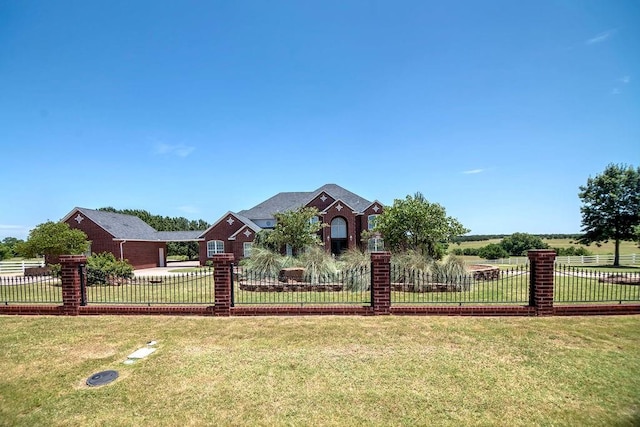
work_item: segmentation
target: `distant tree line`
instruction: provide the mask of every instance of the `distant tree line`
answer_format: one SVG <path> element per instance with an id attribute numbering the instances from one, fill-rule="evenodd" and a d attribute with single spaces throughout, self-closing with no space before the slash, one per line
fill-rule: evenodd
<path id="1" fill-rule="evenodd" d="M 211 225 L 202 219 L 196 220 L 192 220 L 182 217 L 171 217 L 152 214 L 146 210 L 134 209 L 123 209 L 119 210 L 112 207 L 104 207 L 97 210 L 136 216 L 158 231 L 189 231 L 206 230 Z M 167 242 L 167 252 L 168 256 L 183 256 L 189 259 L 198 258 L 198 242 Z"/>
<path id="2" fill-rule="evenodd" d="M 533 249 L 546 249 L 550 248 L 548 244 L 544 242 L 540 236 L 526 233 L 514 233 L 514 234 L 506 236 L 498 243 L 491 243 L 479 248 L 454 248 L 451 252 L 455 255 L 478 256 L 485 259 L 495 259 L 506 258 L 512 256 L 522 256 L 526 255 L 527 251 Z M 576 247 L 572 246 L 567 248 L 553 248 L 556 252 L 558 256 L 570 256 L 591 255 L 591 252 L 582 247 Z M 566 237 L 571 235 L 562 235 Z M 551 237 L 544 237 L 549 239 Z"/>
<path id="3" fill-rule="evenodd" d="M 481 241 L 497 239 L 502 239 L 511 235 L 505 234 L 484 234 L 480 235 L 468 235 L 456 237 L 453 241 L 455 243 L 467 242 L 472 241 Z M 576 240 L 582 237 L 582 234 L 532 234 L 532 236 L 538 237 L 542 239 L 569 239 Z"/>
<path id="4" fill-rule="evenodd" d="M 23 240 L 12 237 L 5 237 L 0 243 L 0 260 L 11 258 L 19 256 L 18 249 L 20 245 L 24 243 Z"/>

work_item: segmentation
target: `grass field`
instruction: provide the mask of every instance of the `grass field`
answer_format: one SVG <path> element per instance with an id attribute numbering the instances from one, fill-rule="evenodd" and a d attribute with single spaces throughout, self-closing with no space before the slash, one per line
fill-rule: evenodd
<path id="1" fill-rule="evenodd" d="M 481 425 L 634 426 L 640 422 L 640 316 L 573 318 L 493 318 L 401 317 L 369 318 L 355 317 L 288 318 L 78 317 L 0 317 L 0 367 L 0 425 L 15 426 L 54 425 L 112 426 L 239 425 Z M 113 384 L 91 389 L 84 382 L 95 372 L 115 368 L 120 376 Z M 152 339 L 158 340 L 158 352 L 132 365 L 123 365 L 126 356 Z"/>
<path id="2" fill-rule="evenodd" d="M 552 248 L 566 248 L 572 246 L 577 247 L 583 247 L 595 255 L 605 255 L 614 253 L 614 242 L 603 243 L 599 246 L 592 244 L 588 246 L 579 244 L 571 239 L 544 239 L 542 240 Z M 485 246 L 490 243 L 500 243 L 501 239 L 489 239 L 491 240 L 462 242 L 459 244 L 451 244 L 449 247 L 450 250 L 457 248 L 479 248 Z M 640 248 L 638 248 L 637 242 L 629 241 L 623 241 L 620 245 L 620 254 L 627 254 L 640 253 Z"/>

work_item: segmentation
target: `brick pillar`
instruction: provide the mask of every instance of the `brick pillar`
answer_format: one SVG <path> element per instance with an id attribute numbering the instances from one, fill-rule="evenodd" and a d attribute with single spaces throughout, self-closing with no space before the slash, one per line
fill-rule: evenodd
<path id="1" fill-rule="evenodd" d="M 230 316 L 231 298 L 231 276 L 232 278 L 231 264 L 234 260 L 234 255 L 230 253 L 215 254 L 212 259 L 214 271 L 214 293 L 215 301 L 214 314 L 218 316 Z"/>
<path id="2" fill-rule="evenodd" d="M 546 316 L 553 315 L 554 277 L 554 263 L 556 255 L 555 250 L 543 249 L 533 250 L 528 251 L 528 256 L 530 263 L 530 305 L 535 306 L 536 316 Z"/>
<path id="3" fill-rule="evenodd" d="M 371 256 L 372 282 L 372 305 L 374 315 L 386 315 L 390 314 L 391 280 L 391 273 L 390 264 L 391 256 L 390 252 L 373 252 Z"/>
<path id="4" fill-rule="evenodd" d="M 75 316 L 79 314 L 79 309 L 81 302 L 80 275 L 79 266 L 86 263 L 86 255 L 62 255 L 59 259 L 61 266 L 62 295 L 63 303 L 63 314 Z"/>

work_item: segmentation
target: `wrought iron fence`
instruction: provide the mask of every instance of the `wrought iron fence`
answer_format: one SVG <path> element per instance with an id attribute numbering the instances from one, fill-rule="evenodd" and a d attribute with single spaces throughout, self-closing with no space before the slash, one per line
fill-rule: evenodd
<path id="1" fill-rule="evenodd" d="M 405 268 L 397 265 L 391 265 L 391 300 L 392 304 L 496 304 L 527 304 L 529 300 L 529 270 L 527 265 L 522 265 L 507 269 L 495 269 L 457 274 L 434 274 L 424 271 Z"/>
<path id="2" fill-rule="evenodd" d="M 170 275 L 126 278 L 112 277 L 107 277 L 99 283 L 92 283 L 89 279 L 85 287 L 86 300 L 87 304 L 120 304 L 168 305 L 214 304 L 214 293 L 213 272 L 210 268 L 199 271 L 186 273 L 174 273 Z"/>
<path id="3" fill-rule="evenodd" d="M 62 293 L 61 282 L 59 278 L 48 274 L 43 275 L 25 276 L 0 276 L 0 301 L 6 305 L 17 303 L 18 304 L 26 303 L 31 304 L 47 303 L 49 304 L 62 303 Z"/>
<path id="4" fill-rule="evenodd" d="M 564 265 L 556 265 L 554 275 L 554 303 L 583 303 L 616 302 L 640 302 L 640 272 L 630 272 L 589 268 L 580 268 Z"/>
<path id="5" fill-rule="evenodd" d="M 239 267 L 235 270 L 232 287 L 233 293 L 232 300 L 234 305 L 251 304 L 296 305 L 332 305 L 337 304 L 356 305 L 371 305 L 371 271 L 368 267 L 334 272 L 327 274 L 317 274 L 310 270 L 298 269 L 292 269 L 285 273 L 281 272 L 278 277 L 253 270 Z"/>

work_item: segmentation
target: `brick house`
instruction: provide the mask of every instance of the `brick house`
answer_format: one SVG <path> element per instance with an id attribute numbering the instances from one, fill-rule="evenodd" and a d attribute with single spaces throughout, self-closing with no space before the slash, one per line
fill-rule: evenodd
<path id="1" fill-rule="evenodd" d="M 361 235 L 363 231 L 371 229 L 374 225 L 375 217 L 383 211 L 383 205 L 376 200 L 372 202 L 335 184 L 327 184 L 311 192 L 281 192 L 249 209 L 236 212 L 227 212 L 208 229 L 198 236 L 200 240 L 199 262 L 203 263 L 215 254 L 222 253 L 233 253 L 236 260 L 249 256 L 256 233 L 263 229 L 271 229 L 275 227 L 274 213 L 284 212 L 304 207 L 316 207 L 319 212 L 317 220 L 328 225 L 320 230 L 319 235 L 326 251 L 337 255 L 348 249 L 357 248 L 379 250 L 382 242 L 380 238 L 374 238 L 363 243 Z"/>
<path id="2" fill-rule="evenodd" d="M 380 250 L 382 241 L 379 237 L 363 242 L 361 236 L 363 231 L 371 229 L 376 216 L 382 212 L 384 206 L 378 201 L 371 202 L 335 184 L 327 184 L 312 192 L 281 192 L 250 209 L 236 213 L 229 211 L 205 231 L 181 231 L 159 232 L 136 216 L 76 207 L 61 220 L 72 228 L 83 230 L 91 243 L 89 253 L 111 252 L 118 259 L 128 261 L 135 269 L 167 266 L 167 242 L 180 242 L 195 241 L 199 243 L 199 260 L 202 265 L 216 253 L 233 253 L 235 259 L 239 260 L 249 255 L 257 232 L 263 229 L 274 229 L 276 221 L 273 214 L 305 207 L 316 207 L 319 212 L 317 220 L 328 225 L 320 230 L 319 237 L 323 243 L 326 251 L 337 255 L 348 249 L 356 248 Z"/>
<path id="3" fill-rule="evenodd" d="M 203 231 L 183 231 L 159 232 L 136 216 L 76 207 L 61 220 L 72 228 L 82 230 L 88 237 L 91 243 L 89 253 L 111 252 L 118 259 L 127 261 L 136 269 L 166 266 L 167 242 L 199 241 L 198 235 Z"/>

